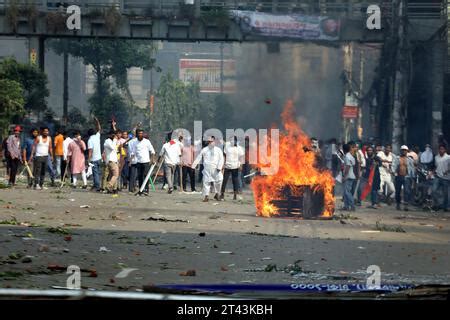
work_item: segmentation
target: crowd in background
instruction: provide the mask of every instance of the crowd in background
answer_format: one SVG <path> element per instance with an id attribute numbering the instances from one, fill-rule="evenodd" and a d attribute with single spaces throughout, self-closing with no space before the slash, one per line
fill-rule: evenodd
<path id="1" fill-rule="evenodd" d="M 344 206 L 340 209 L 352 211 L 365 199 L 370 199 L 369 209 L 378 209 L 381 202 L 386 202 L 389 206 L 395 202 L 397 210 L 409 211 L 409 206 L 413 206 L 438 210 L 448 211 L 448 197 L 450 182 L 450 157 L 448 153 L 448 145 L 444 139 L 440 139 L 437 152 L 433 152 L 431 145 L 427 144 L 422 150 L 417 146 L 410 147 L 402 144 L 399 154 L 393 154 L 391 144 L 353 142 L 343 143 L 337 143 L 336 139 L 331 139 L 320 150 L 317 140 L 313 139 L 313 143 L 321 161 L 322 166 L 332 171 L 337 183 L 341 190 Z"/>

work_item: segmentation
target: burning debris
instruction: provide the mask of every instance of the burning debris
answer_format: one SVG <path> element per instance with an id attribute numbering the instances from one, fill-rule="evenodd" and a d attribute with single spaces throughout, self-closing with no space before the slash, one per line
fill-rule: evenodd
<path id="1" fill-rule="evenodd" d="M 334 212 L 334 198 L 333 194 L 334 180 L 330 172 L 318 169 L 316 165 L 316 153 L 312 151 L 310 138 L 303 132 L 295 120 L 293 103 L 289 99 L 282 114 L 282 119 L 285 131 L 284 133 L 280 133 L 280 137 L 278 150 L 270 150 L 271 154 L 275 153 L 279 160 L 279 169 L 276 175 L 261 175 L 254 178 L 251 185 L 253 192 L 258 215 L 266 217 L 280 216 L 287 217 L 298 217 L 311 219 L 316 218 L 331 218 Z M 264 171 L 264 163 L 261 159 L 257 169 Z"/>

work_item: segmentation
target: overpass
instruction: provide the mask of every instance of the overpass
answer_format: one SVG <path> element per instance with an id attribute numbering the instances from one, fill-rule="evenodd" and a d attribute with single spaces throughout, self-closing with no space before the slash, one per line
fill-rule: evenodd
<path id="1" fill-rule="evenodd" d="M 0 0 L 0 36 L 53 37 L 146 39 L 176 41 L 256 41 L 268 39 L 244 30 L 242 22 L 233 15 L 230 10 L 243 10 L 255 12 L 268 12 L 278 14 L 301 14 L 309 16 L 326 16 L 340 20 L 340 32 L 337 41 L 357 41 L 378 42 L 383 41 L 383 31 L 369 30 L 365 27 L 367 18 L 366 9 L 370 4 L 379 4 L 382 10 L 382 27 L 387 25 L 392 13 L 392 1 L 384 0 L 361 1 L 349 0 L 298 0 L 246 1 L 234 0 L 226 1 L 204 0 L 119 0 L 77 0 L 69 1 L 47 0 Z M 411 0 L 408 9 L 409 19 L 412 25 L 417 25 L 412 40 L 427 40 L 447 21 L 447 9 L 441 0 L 432 0 L 417 2 Z M 65 7 L 72 4 L 78 5 L 81 9 L 81 30 L 69 31 L 65 24 L 67 16 Z M 288 40 L 278 37 L 278 40 Z M 183 4 L 191 2 L 195 4 Z"/>
<path id="2" fill-rule="evenodd" d="M 340 45 L 347 42 L 384 42 L 386 33 L 390 30 L 394 10 L 392 0 L 276 0 L 269 1 L 245 0 L 231 0 L 227 1 L 205 0 L 182 1 L 178 0 L 75 0 L 66 2 L 54 0 L 0 0 L 0 36 L 26 37 L 30 39 L 29 50 L 37 53 L 38 64 L 43 68 L 44 64 L 44 46 L 46 38 L 62 38 L 141 39 L 192 42 L 193 41 L 234 41 L 238 42 L 253 41 L 311 41 L 326 45 Z M 448 21 L 447 1 L 439 0 L 409 0 L 407 10 L 410 41 L 424 43 L 428 51 L 425 58 L 429 72 L 423 75 L 429 85 L 426 111 L 427 121 L 432 129 L 432 136 L 436 138 L 442 128 L 443 104 L 443 72 L 450 72 L 450 64 L 446 55 L 447 37 L 445 33 Z M 316 38 L 307 36 L 293 37 L 282 32 L 276 35 L 257 33 L 246 25 L 245 17 L 240 16 L 238 12 L 259 15 L 267 14 L 270 18 L 297 15 L 300 21 L 317 22 L 313 17 L 327 17 L 339 22 L 339 32 L 331 37 Z M 370 30 L 366 28 L 367 6 L 378 3 L 382 12 L 382 30 Z M 76 3 L 81 9 L 81 29 L 70 31 L 65 24 L 67 18 L 65 7 Z"/>

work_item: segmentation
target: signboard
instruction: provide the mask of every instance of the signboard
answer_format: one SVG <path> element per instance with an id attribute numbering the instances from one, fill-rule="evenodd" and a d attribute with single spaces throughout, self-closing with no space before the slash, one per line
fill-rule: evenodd
<path id="1" fill-rule="evenodd" d="M 243 32 L 246 33 L 260 36 L 271 37 L 291 38 L 309 40 L 338 40 L 340 31 L 340 20 L 331 18 L 324 16 L 311 16 L 299 14 L 288 14 L 282 15 L 251 11 L 231 10 L 230 15 L 240 26 Z"/>
<path id="2" fill-rule="evenodd" d="M 358 118 L 359 110 L 359 108 L 358 107 L 350 106 L 344 106 L 343 110 L 342 111 L 342 117 L 345 119 L 354 119 Z"/>
<path id="3" fill-rule="evenodd" d="M 199 82 L 201 92 L 210 93 L 220 93 L 221 89 L 221 60 L 215 59 L 180 59 L 179 64 L 179 79 L 186 84 L 195 82 Z M 236 67 L 235 60 L 223 60 L 223 92 L 226 93 L 234 92 L 236 87 L 236 83 L 234 78 L 236 74 Z"/>

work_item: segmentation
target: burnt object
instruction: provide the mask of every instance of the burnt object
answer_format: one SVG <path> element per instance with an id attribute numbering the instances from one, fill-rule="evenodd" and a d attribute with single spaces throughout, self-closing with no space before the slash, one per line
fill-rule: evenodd
<path id="1" fill-rule="evenodd" d="M 282 199 L 275 199 L 270 202 L 277 208 L 277 216 L 282 217 L 293 217 L 307 219 L 321 219 L 324 211 L 325 202 L 324 195 L 324 191 L 314 186 L 308 186 L 284 186 L 281 191 Z"/>

